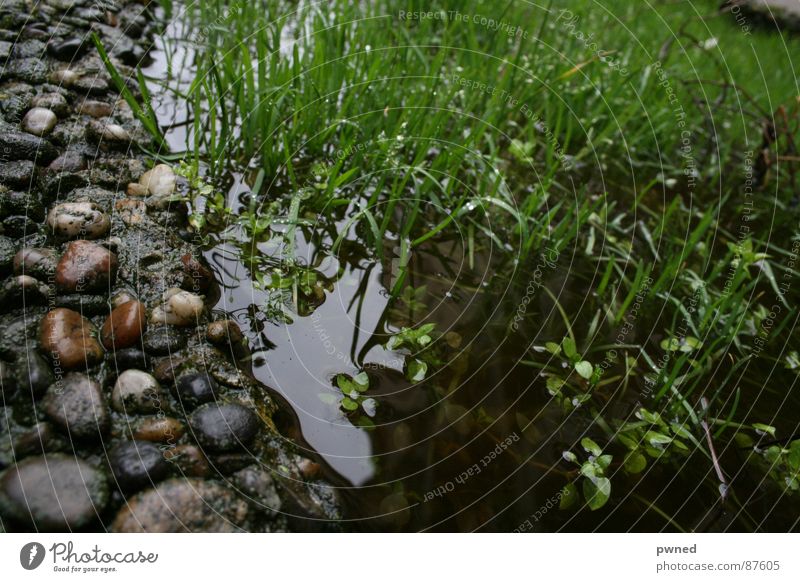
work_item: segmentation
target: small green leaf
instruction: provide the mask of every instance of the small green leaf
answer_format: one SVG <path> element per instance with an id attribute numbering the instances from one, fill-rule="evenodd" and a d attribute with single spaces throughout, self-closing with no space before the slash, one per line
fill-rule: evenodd
<path id="1" fill-rule="evenodd" d="M 584 449 L 591 454 L 597 457 L 602 454 L 602 449 L 591 439 L 586 437 L 581 440 L 581 444 Z"/>
<path id="2" fill-rule="evenodd" d="M 768 434 L 774 438 L 775 436 L 776 428 L 772 426 L 764 424 L 759 423 L 755 423 L 751 426 L 758 432 L 764 433 Z"/>
<path id="3" fill-rule="evenodd" d="M 583 491 L 587 504 L 592 511 L 598 510 L 604 506 L 610 497 L 611 487 L 610 479 L 604 477 L 600 477 L 593 480 L 587 479 L 583 481 Z"/>
<path id="4" fill-rule="evenodd" d="M 545 347 L 548 352 L 554 355 L 556 355 L 560 354 L 561 350 L 561 348 L 557 343 L 553 342 L 546 342 Z"/>
<path id="5" fill-rule="evenodd" d="M 412 359 L 407 362 L 407 367 L 406 376 L 409 381 L 415 382 L 419 382 L 425 379 L 428 368 L 428 364 L 422 360 L 416 359 Z"/>
<path id="6" fill-rule="evenodd" d="M 369 377 L 366 372 L 362 371 L 353 378 L 353 382 L 357 385 L 356 387 L 360 392 L 365 390 L 369 388 Z"/>
<path id="7" fill-rule="evenodd" d="M 574 483 L 570 483 L 562 488 L 560 495 L 559 509 L 565 510 L 573 506 L 578 500 L 578 490 Z"/>
<path id="8" fill-rule="evenodd" d="M 573 339 L 569 337 L 565 337 L 562 341 L 562 346 L 565 354 L 571 361 L 578 356 L 577 352 L 576 345 Z"/>
<path id="9" fill-rule="evenodd" d="M 577 456 L 573 453 L 569 451 L 563 451 L 562 456 L 566 461 L 576 463 L 578 462 Z"/>
<path id="10" fill-rule="evenodd" d="M 608 468 L 611 463 L 613 459 L 612 455 L 600 455 L 595 462 L 600 468 L 604 470 Z"/>
<path id="11" fill-rule="evenodd" d="M 346 397 L 341 400 L 341 405 L 345 410 L 350 411 L 354 411 L 358 409 L 358 403 L 351 399 Z"/>
<path id="12" fill-rule="evenodd" d="M 585 360 L 577 362 L 573 365 L 577 373 L 582 377 L 587 380 L 591 378 L 593 371 L 593 367 L 591 363 Z"/>
<path id="13" fill-rule="evenodd" d="M 647 464 L 646 457 L 641 453 L 637 451 L 630 451 L 625 457 L 623 464 L 625 471 L 631 474 L 635 474 L 639 473 L 646 468 Z"/>
<path id="14" fill-rule="evenodd" d="M 648 431 L 644 436 L 644 438 L 650 445 L 658 448 L 659 446 L 668 445 L 673 441 L 672 437 L 653 431 Z"/>

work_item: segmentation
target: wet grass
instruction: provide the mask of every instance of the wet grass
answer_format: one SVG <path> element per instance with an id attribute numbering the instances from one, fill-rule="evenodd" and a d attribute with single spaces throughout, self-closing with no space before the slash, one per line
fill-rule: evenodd
<path id="1" fill-rule="evenodd" d="M 194 200 L 195 225 L 210 240 L 232 243 L 258 288 L 273 298 L 260 307 L 271 322 L 286 322 L 313 314 L 343 275 L 320 272 L 326 256 L 367 275 L 375 265 L 388 274 L 383 285 L 391 298 L 371 346 L 428 322 L 450 325 L 431 314 L 430 279 L 480 299 L 489 311 L 462 317 L 458 337 L 479 331 L 466 358 L 451 334 L 430 334 L 441 353 L 421 344 L 402 351 L 408 385 L 424 387 L 445 415 L 437 420 L 451 429 L 453 415 L 471 418 L 471 432 L 497 441 L 518 430 L 533 448 L 528 456 L 508 456 L 505 474 L 530 465 L 548 487 L 564 488 L 564 513 L 548 516 L 548 528 L 636 528 L 643 510 L 653 519 L 647 527 L 748 530 L 797 527 L 793 518 L 778 521 L 773 512 L 786 503 L 796 513 L 800 454 L 796 352 L 798 214 L 794 180 L 797 86 L 791 58 L 799 54 L 797 38 L 743 28 L 711 2 L 574 1 L 547 8 L 527 2 L 442 1 L 434 9 L 424 2 L 260 2 L 161 3 L 164 11 L 185 23 L 186 38 L 167 39 L 166 54 L 176 45 L 192 48 L 188 62 L 170 64 L 163 90 L 186 102 L 190 113 L 184 160 L 195 184 L 225 185 L 232 174 L 244 176 L 247 198 L 236 202 L 204 193 Z M 333 403 L 365 430 L 380 431 L 358 408 L 369 383 Z M 425 487 L 410 478 L 382 499 L 394 506 L 422 502 Z M 503 392 L 491 403 L 475 396 L 476 377 Z M 665 496 L 648 483 L 661 475 L 680 488 Z M 446 247 L 458 245 L 464 264 L 450 273 Z M 681 502 L 681 491 L 705 491 L 693 507 Z M 551 425 L 560 437 L 542 448 L 541 430 Z M 512 399 L 504 392 L 511 378 L 525 388 Z M 454 385 L 467 394 L 453 413 Z M 440 518 L 427 516 L 409 527 L 429 527 Z M 390 481 L 394 473 L 385 467 L 379 478 Z M 437 273 L 428 265 L 438 252 Z"/>

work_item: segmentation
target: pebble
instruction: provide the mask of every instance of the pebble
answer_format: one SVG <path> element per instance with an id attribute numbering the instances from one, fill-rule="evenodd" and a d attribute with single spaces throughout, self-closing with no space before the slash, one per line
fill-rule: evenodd
<path id="1" fill-rule="evenodd" d="M 162 482 L 156 488 L 140 493 L 131 500 L 119 511 L 112 525 L 112 531 L 123 533 L 143 532 L 162 533 L 195 532 L 216 533 L 240 531 L 244 528 L 248 515 L 248 505 L 223 484 L 193 478 L 189 479 L 177 478 Z"/>
<path id="2" fill-rule="evenodd" d="M 58 173 L 65 172 L 79 172 L 85 170 L 88 166 L 84 155 L 79 152 L 68 150 L 51 162 L 48 168 L 50 171 Z"/>
<path id="3" fill-rule="evenodd" d="M 28 275 L 44 281 L 48 280 L 55 272 L 59 257 L 57 252 L 53 249 L 45 248 L 27 248 L 19 251 L 14 257 L 13 262 L 14 272 L 19 275 Z"/>
<path id="4" fill-rule="evenodd" d="M 159 448 L 150 442 L 142 441 L 127 441 L 115 445 L 108 454 L 109 466 L 119 488 L 125 493 L 135 492 L 152 485 L 168 476 L 170 466 Z"/>
<path id="5" fill-rule="evenodd" d="M 120 125 L 116 124 L 91 120 L 87 126 L 87 136 L 94 139 L 97 142 L 103 142 L 111 146 L 122 145 L 127 145 L 132 140 L 127 130 Z"/>
<path id="6" fill-rule="evenodd" d="M 80 76 L 77 72 L 69 69 L 59 69 L 50 74 L 50 81 L 58 85 L 62 85 L 65 87 L 71 87 L 77 82 Z"/>
<path id="7" fill-rule="evenodd" d="M 201 446 L 215 452 L 224 452 L 238 449 L 250 443 L 257 434 L 259 426 L 259 420 L 255 413 L 239 404 L 206 404 L 195 411 L 191 416 L 189 421 L 195 438 Z"/>
<path id="8" fill-rule="evenodd" d="M 175 418 L 162 416 L 158 416 L 144 419 L 135 429 L 133 433 L 134 439 L 174 445 L 185 433 L 185 428 L 184 424 Z"/>
<path id="9" fill-rule="evenodd" d="M 98 439 L 109 430 L 110 422 L 110 416 L 104 395 L 99 383 L 80 373 L 69 373 L 62 379 L 50 386 L 42 402 L 42 409 L 46 415 L 56 427 L 68 434 L 70 439 Z"/>
<path id="10" fill-rule="evenodd" d="M 209 342 L 218 346 L 226 346 L 239 344 L 243 339 L 243 335 L 239 326 L 235 321 L 229 320 L 213 321 L 207 326 L 206 333 L 206 337 Z"/>
<path id="11" fill-rule="evenodd" d="M 110 218 L 96 204 L 88 202 L 68 202 L 59 204 L 52 208 L 47 217 L 47 224 L 55 235 L 62 238 L 74 238 L 80 236 L 87 239 L 97 239 L 106 235 L 110 228 Z"/>
<path id="12" fill-rule="evenodd" d="M 11 188 L 27 189 L 31 187 L 34 179 L 35 165 L 32 161 L 27 160 L 15 161 L 17 162 L 0 163 L 0 183 Z M 13 197 L 15 193 L 11 193 L 3 197 L 7 199 Z"/>
<path id="13" fill-rule="evenodd" d="M 54 437 L 54 433 L 52 425 L 47 422 L 38 422 L 27 430 L 19 435 L 15 438 L 13 447 L 15 455 L 19 458 L 27 456 L 42 454 L 49 449 Z"/>
<path id="14" fill-rule="evenodd" d="M 152 375 L 140 370 L 129 369 L 120 374 L 113 388 L 111 399 L 113 409 L 121 413 L 131 414 L 156 412 L 162 408 L 160 385 Z"/>
<path id="15" fill-rule="evenodd" d="M 47 457 L 29 457 L 14 465 L 0 477 L 0 513 L 7 519 L 30 525 L 41 531 L 70 531 L 82 528 L 97 519 L 98 514 L 102 512 L 108 501 L 107 481 L 104 472 L 94 468 L 85 461 L 61 454 L 48 454 Z"/>
<path id="16" fill-rule="evenodd" d="M 209 475 L 211 471 L 208 461 L 202 451 L 197 447 L 193 445 L 179 445 L 165 451 L 165 458 L 183 475 L 189 477 L 205 477 Z"/>
<path id="17" fill-rule="evenodd" d="M 165 326 L 149 326 L 143 336 L 143 344 L 146 352 L 156 356 L 166 356 L 174 354 L 187 345 L 187 339 L 184 334 L 178 332 L 172 328 Z"/>
<path id="18" fill-rule="evenodd" d="M 59 39 L 54 39 L 48 43 L 47 48 L 50 55 L 57 59 L 68 62 L 72 61 L 81 55 L 85 51 L 87 44 L 82 38 L 72 37 L 63 40 Z"/>
<path id="19" fill-rule="evenodd" d="M 217 383 L 206 373 L 189 373 L 180 376 L 176 381 L 176 390 L 178 399 L 185 409 L 190 410 L 201 404 L 207 403 L 213 401 L 220 392 Z"/>
<path id="20" fill-rule="evenodd" d="M 55 282 L 60 291 L 70 293 L 75 292 L 82 293 L 87 291 L 108 290 L 114 282 L 118 266 L 117 256 L 106 248 L 95 243 L 84 240 L 77 240 L 69 243 L 56 268 Z"/>
<path id="21" fill-rule="evenodd" d="M 85 100 L 80 106 L 78 110 L 79 114 L 88 115 L 95 118 L 101 118 L 110 116 L 114 110 L 110 104 L 101 101 L 91 100 Z"/>
<path id="22" fill-rule="evenodd" d="M 102 361 L 104 354 L 103 348 L 95 338 L 96 330 L 93 324 L 77 312 L 64 308 L 57 308 L 48 312 L 41 321 L 39 338 L 43 353 L 53 361 L 54 367 L 69 370 L 94 366 Z"/>
<path id="23" fill-rule="evenodd" d="M 213 272 L 199 259 L 190 254 L 184 254 L 181 258 L 184 270 L 186 276 L 182 284 L 183 289 L 190 289 L 195 292 L 205 292 L 215 280 Z"/>
<path id="24" fill-rule="evenodd" d="M 102 327 L 100 336 L 102 343 L 108 350 L 126 348 L 133 346 L 140 340 L 146 326 L 145 307 L 140 301 L 132 300 L 118 306 L 112 311 Z"/>
<path id="25" fill-rule="evenodd" d="M 269 510 L 277 513 L 281 508 L 282 503 L 274 482 L 272 476 L 266 471 L 253 467 L 247 467 L 233 474 L 233 484 L 252 502 L 260 508 Z"/>
<path id="26" fill-rule="evenodd" d="M 153 309 L 150 320 L 154 323 L 161 323 L 169 325 L 183 326 L 196 325 L 204 309 L 204 302 L 201 296 L 176 288 L 171 288 L 165 292 L 163 298 L 165 303 Z"/>
<path id="27" fill-rule="evenodd" d="M 136 346 L 131 348 L 119 349 L 113 353 L 113 365 L 117 370 L 122 371 L 134 368 L 139 369 L 149 369 L 149 361 L 144 351 Z"/>
<path id="28" fill-rule="evenodd" d="M 171 195 L 175 190 L 177 178 L 171 167 L 165 164 L 158 164 L 152 169 L 144 173 L 139 180 L 139 184 L 147 188 L 150 194 L 157 197 L 162 197 Z"/>
<path id="29" fill-rule="evenodd" d="M 145 197 L 149 195 L 149 191 L 147 187 L 143 185 L 138 183 L 132 182 L 127 185 L 126 192 L 128 196 L 135 197 Z"/>
<path id="30" fill-rule="evenodd" d="M 29 160 L 36 161 L 41 164 L 49 163 L 58 156 L 58 151 L 53 145 L 43 138 L 19 131 L 5 131 L 0 131 L 0 161 Z"/>
<path id="31" fill-rule="evenodd" d="M 27 397 L 31 397 L 37 399 L 41 397 L 53 383 L 55 379 L 49 365 L 42 356 L 33 351 L 29 351 L 20 357 L 16 363 L 15 367 L 17 372 L 17 382 L 18 388 L 24 391 Z"/>
<path id="32" fill-rule="evenodd" d="M 34 97 L 31 102 L 32 107 L 37 108 L 44 108 L 51 111 L 61 118 L 66 117 L 69 113 L 69 106 L 67 100 L 62 94 L 53 92 L 55 93 L 45 93 Z"/>
<path id="33" fill-rule="evenodd" d="M 21 128 L 28 133 L 33 135 L 42 137 L 50 133 L 57 123 L 58 119 L 55 113 L 48 109 L 41 107 L 34 107 L 26 113 L 21 122 Z"/>

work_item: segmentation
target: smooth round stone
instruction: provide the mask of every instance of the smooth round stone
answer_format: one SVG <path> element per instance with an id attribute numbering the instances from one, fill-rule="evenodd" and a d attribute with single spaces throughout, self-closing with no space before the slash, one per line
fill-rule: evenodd
<path id="1" fill-rule="evenodd" d="M 207 403 L 216 399 L 220 392 L 217 384 L 207 373 L 189 373 L 180 376 L 176 381 L 176 390 L 178 398 L 185 409 L 192 409 L 201 404 Z"/>
<path id="2" fill-rule="evenodd" d="M 16 253 L 13 260 L 14 272 L 19 275 L 28 275 L 34 277 L 43 281 L 47 281 L 55 272 L 59 257 L 57 252 L 53 249 L 45 248 L 25 248 Z"/>
<path id="3" fill-rule="evenodd" d="M 146 172 L 140 177 L 139 182 L 141 185 L 147 188 L 150 195 L 158 197 L 169 196 L 174 192 L 176 186 L 177 178 L 171 167 L 165 164 L 158 164 L 152 169 Z"/>
<path id="4" fill-rule="evenodd" d="M 150 413 L 160 410 L 162 406 L 160 386 L 153 376 L 140 370 L 125 370 L 118 378 L 113 389 L 111 399 L 113 409 L 119 412 L 131 414 L 136 413 Z"/>
<path id="5" fill-rule="evenodd" d="M 110 116 L 114 110 L 110 104 L 100 101 L 92 100 L 86 100 L 80 105 L 79 114 L 88 115 L 95 118 L 101 118 Z"/>
<path id="6" fill-rule="evenodd" d="M 203 312 L 205 305 L 202 297 L 198 295 L 176 288 L 172 288 L 165 292 L 163 304 L 153 309 L 150 320 L 154 323 L 161 323 L 169 325 L 182 326 L 196 325 Z"/>
<path id="7" fill-rule="evenodd" d="M 110 422 L 110 416 L 105 397 L 99 384 L 84 374 L 70 373 L 49 388 L 42 402 L 42 409 L 55 426 L 68 434 L 70 438 L 79 439 L 98 439 L 109 430 Z"/>
<path id="8" fill-rule="evenodd" d="M 50 55 L 59 60 L 69 62 L 80 56 L 86 50 L 86 43 L 83 38 L 74 37 L 64 39 L 55 39 L 48 43 L 47 48 Z"/>
<path id="9" fill-rule="evenodd" d="M 148 196 L 149 192 L 146 186 L 138 183 L 128 183 L 126 190 L 127 195 L 133 197 L 144 197 Z"/>
<path id="10" fill-rule="evenodd" d="M 26 190 L 30 188 L 35 184 L 34 180 L 35 164 L 31 161 L 20 161 L 4 163 L 0 163 L 0 183 L 10 188 L 16 188 Z M 16 192 L 4 197 L 7 199 L 15 196 Z M 19 209 L 25 212 L 26 208 L 23 206 Z"/>
<path id="11" fill-rule="evenodd" d="M 134 439 L 174 445 L 185 433 L 185 426 L 179 420 L 169 417 L 151 417 L 142 420 L 134 430 L 133 435 Z"/>
<path id="12" fill-rule="evenodd" d="M 92 323 L 77 312 L 64 308 L 56 308 L 45 315 L 40 325 L 40 343 L 43 353 L 50 358 L 55 369 L 73 370 L 79 368 L 91 367 L 101 362 L 105 351 L 95 338 L 96 330 Z"/>
<path id="13" fill-rule="evenodd" d="M 64 238 L 74 238 L 79 236 L 86 239 L 96 239 L 105 236 L 110 228 L 110 219 L 96 204 L 88 202 L 71 202 L 56 205 L 49 213 L 47 219 L 47 224 L 55 235 Z"/>
<path id="14" fill-rule="evenodd" d="M 58 289 L 63 292 L 71 293 L 75 292 L 80 293 L 89 291 L 108 290 L 115 280 L 118 263 L 116 255 L 104 247 L 92 242 L 84 240 L 77 240 L 69 243 L 65 252 L 57 265 L 55 280 Z"/>
<path id="15" fill-rule="evenodd" d="M 233 474 L 233 483 L 250 501 L 262 509 L 270 510 L 277 513 L 281 508 L 282 503 L 271 475 L 266 471 L 252 467 L 247 467 Z"/>
<path id="16" fill-rule="evenodd" d="M 260 422 L 255 413 L 239 404 L 207 404 L 197 409 L 190 417 L 190 425 L 196 439 L 201 446 L 215 452 L 222 452 L 236 450 L 250 443 L 258 432 Z"/>
<path id="17" fill-rule="evenodd" d="M 69 112 L 69 107 L 66 99 L 61 93 L 46 93 L 32 98 L 31 105 L 34 107 L 44 108 L 53 112 L 59 117 L 66 117 Z"/>
<path id="18" fill-rule="evenodd" d="M 164 533 L 193 532 L 218 533 L 238 531 L 245 528 L 248 515 L 248 505 L 223 484 L 199 479 L 175 478 L 161 483 L 155 488 L 141 493 L 128 502 L 118 513 L 112 525 L 112 531 L 123 533 L 143 532 Z"/>
<path id="19" fill-rule="evenodd" d="M 214 281 L 214 274 L 201 260 L 189 253 L 182 256 L 181 259 L 184 269 L 185 276 L 182 286 L 185 289 L 189 289 L 197 293 L 205 292 Z"/>
<path id="20" fill-rule="evenodd" d="M 87 126 L 87 135 L 95 141 L 100 142 L 104 142 L 110 145 L 121 145 L 128 144 L 131 140 L 130 133 L 120 125 L 112 123 L 108 123 L 92 120 Z"/>
<path id="21" fill-rule="evenodd" d="M 211 471 L 207 458 L 199 448 L 193 445 L 177 445 L 179 446 L 168 448 L 165 452 L 165 457 L 181 475 L 189 477 L 205 477 L 209 475 Z"/>
<path id="22" fill-rule="evenodd" d="M 237 345 L 242 341 L 243 335 L 238 324 L 231 320 L 213 321 L 208 325 L 206 331 L 206 337 L 210 343 L 219 346 Z"/>
<path id="23" fill-rule="evenodd" d="M 137 344 L 143 333 L 146 325 L 145 307 L 141 302 L 134 300 L 122 304 L 114 309 L 106 320 L 101 330 L 101 341 L 108 350 L 126 348 Z"/>
<path id="24" fill-rule="evenodd" d="M 108 458 L 111 471 L 120 489 L 126 493 L 137 491 L 154 484 L 167 476 L 170 467 L 160 449 L 154 444 L 144 441 L 127 441 L 114 446 L 109 453 Z"/>
<path id="25" fill-rule="evenodd" d="M 78 73 L 69 69 L 59 69 L 50 74 L 50 80 L 57 85 L 62 85 L 65 87 L 71 87 L 77 82 L 80 77 Z"/>
<path id="26" fill-rule="evenodd" d="M 14 443 L 14 454 L 19 458 L 26 456 L 46 453 L 54 437 L 54 433 L 52 425 L 47 422 L 39 422 L 27 430 L 16 437 Z"/>
<path id="27" fill-rule="evenodd" d="M 104 509 L 108 500 L 108 488 L 105 474 L 82 460 L 59 454 L 49 454 L 44 457 L 28 457 L 12 467 L 0 477 L 0 514 L 10 520 L 31 525 L 41 531 L 70 531 L 84 527 L 95 520 Z"/>
<path id="28" fill-rule="evenodd" d="M 53 383 L 55 378 L 48 364 L 42 356 L 35 352 L 29 352 L 20 357 L 15 366 L 17 371 L 18 381 L 18 388 L 34 398 L 37 399 L 42 396 Z"/>
<path id="29" fill-rule="evenodd" d="M 156 327 L 148 327 L 143 336 L 143 342 L 146 352 L 156 356 L 165 356 L 174 354 L 183 348 L 187 343 L 187 339 L 184 334 L 165 326 L 158 326 Z"/>
<path id="30" fill-rule="evenodd" d="M 68 150 L 53 161 L 47 168 L 53 172 L 59 173 L 66 172 L 79 172 L 85 170 L 88 166 L 84 155 L 79 152 Z"/>
<path id="31" fill-rule="evenodd" d="M 33 135 L 42 137 L 50 133 L 57 123 L 58 119 L 55 113 L 48 109 L 41 107 L 34 107 L 26 113 L 21 122 L 21 128 L 28 133 Z"/>
<path id="32" fill-rule="evenodd" d="M 113 353 L 112 362 L 111 366 L 120 371 L 131 369 L 149 369 L 149 359 L 143 350 L 137 347 L 129 347 L 131 348 L 119 349 Z"/>

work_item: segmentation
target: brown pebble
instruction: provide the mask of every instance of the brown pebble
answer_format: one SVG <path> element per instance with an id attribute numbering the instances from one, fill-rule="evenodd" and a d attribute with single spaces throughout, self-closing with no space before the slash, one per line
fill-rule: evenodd
<path id="1" fill-rule="evenodd" d="M 175 418 L 167 417 L 151 417 L 143 420 L 136 428 L 132 435 L 134 439 L 173 445 L 182 437 L 185 432 L 185 428 L 184 424 Z"/>
<path id="2" fill-rule="evenodd" d="M 79 292 L 108 289 L 115 279 L 118 262 L 116 255 L 107 249 L 95 243 L 83 240 L 77 240 L 69 244 L 56 269 L 55 281 L 59 290 L 67 292 Z"/>
<path id="3" fill-rule="evenodd" d="M 239 326 L 235 321 L 229 320 L 213 321 L 207 326 L 206 333 L 206 337 L 210 343 L 217 345 L 235 345 L 240 343 L 243 339 L 243 335 Z"/>
<path id="4" fill-rule="evenodd" d="M 153 375 L 160 384 L 169 384 L 174 383 L 177 373 L 185 363 L 184 358 L 176 358 L 171 356 L 163 359 L 156 363 L 153 371 Z"/>
<path id="5" fill-rule="evenodd" d="M 128 183 L 126 191 L 128 196 L 139 197 L 146 197 L 149 195 L 149 191 L 146 186 L 138 183 Z"/>
<path id="6" fill-rule="evenodd" d="M 86 100 L 80 105 L 79 112 L 81 114 L 88 115 L 95 118 L 109 117 L 113 111 L 112 105 L 101 101 L 93 100 Z"/>
<path id="7" fill-rule="evenodd" d="M 113 310 L 104 323 L 100 335 L 102 343 L 106 349 L 120 349 L 130 347 L 136 344 L 141 337 L 146 327 L 146 318 L 145 307 L 141 302 L 133 300 L 123 304 Z"/>
<path id="8" fill-rule="evenodd" d="M 303 458 L 297 462 L 298 469 L 305 480 L 313 481 L 320 476 L 322 469 L 321 465 L 307 458 Z"/>
<path id="9" fill-rule="evenodd" d="M 204 477 L 210 475 L 210 467 L 206 458 L 202 451 L 197 447 L 193 445 L 180 445 L 163 452 L 166 460 L 178 468 L 180 472 L 186 476 L 199 477 Z"/>
<path id="10" fill-rule="evenodd" d="M 43 353 L 51 358 L 54 364 L 66 370 L 90 367 L 102 361 L 105 352 L 99 342 L 95 339 L 96 329 L 92 323 L 77 312 L 64 308 L 56 308 L 45 315 L 40 324 L 40 343 Z"/>

